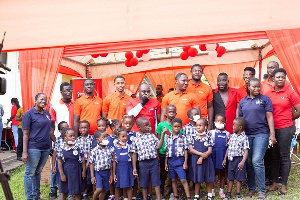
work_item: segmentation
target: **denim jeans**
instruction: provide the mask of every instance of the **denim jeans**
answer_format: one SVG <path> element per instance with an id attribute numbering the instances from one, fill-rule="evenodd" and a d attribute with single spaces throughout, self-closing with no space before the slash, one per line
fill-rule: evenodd
<path id="1" fill-rule="evenodd" d="M 17 153 L 17 157 L 22 157 L 23 147 L 23 135 L 22 128 L 18 128 L 18 142 Z"/>
<path id="2" fill-rule="evenodd" d="M 2 118 L 0 118 L 0 151 L 1 149 L 1 145 L 2 135 L 3 127 Z"/>
<path id="3" fill-rule="evenodd" d="M 272 180 L 274 183 L 278 183 L 279 172 L 281 169 L 282 183 L 283 185 L 287 185 L 289 173 L 291 168 L 290 151 L 291 145 L 291 141 L 293 137 L 293 127 L 291 126 L 286 128 L 280 129 L 276 129 L 275 131 L 275 135 L 277 142 L 274 146 L 274 147 L 270 149 L 272 158 L 271 162 L 271 166 Z"/>
<path id="4" fill-rule="evenodd" d="M 47 161 L 49 155 L 50 149 L 43 150 L 37 149 L 28 149 L 28 162 L 26 163 L 26 167 L 24 176 L 24 180 L 25 194 L 28 200 L 37 199 L 39 199 L 40 193 L 40 185 L 41 173 L 43 168 Z"/>
<path id="5" fill-rule="evenodd" d="M 268 146 L 269 136 L 271 135 L 267 134 L 258 134 L 254 135 L 248 135 L 249 144 L 250 148 L 248 152 L 248 157 L 246 162 L 246 167 L 248 182 L 249 191 L 251 192 L 255 192 L 256 190 L 256 185 L 257 183 L 259 193 L 264 194 L 266 194 L 265 183 L 265 169 L 263 163 L 263 159 Z"/>
<path id="6" fill-rule="evenodd" d="M 18 146 L 18 125 L 12 125 L 12 130 L 15 144 L 16 149 Z"/>
<path id="7" fill-rule="evenodd" d="M 51 169 L 50 176 L 50 189 L 51 193 L 56 194 L 58 189 L 56 179 L 56 174 L 52 173 L 52 171 Z"/>

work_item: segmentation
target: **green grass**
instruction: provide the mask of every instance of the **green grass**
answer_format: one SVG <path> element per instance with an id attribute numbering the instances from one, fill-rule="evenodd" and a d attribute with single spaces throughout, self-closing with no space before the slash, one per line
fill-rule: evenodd
<path id="1" fill-rule="evenodd" d="M 300 198 L 300 165 L 292 165 L 292 167 L 289 179 L 288 191 L 287 195 L 283 196 L 278 196 L 278 191 L 274 192 L 268 193 L 267 199 L 277 200 L 281 200 L 292 199 L 299 200 Z M 13 195 L 14 199 L 17 200 L 22 200 L 26 199 L 26 197 L 24 191 L 24 185 L 23 180 L 25 168 L 25 166 L 23 165 L 12 172 L 11 179 L 9 182 Z M 48 195 L 50 191 L 49 186 L 49 184 L 44 184 L 42 185 L 41 186 L 41 198 L 44 199 L 48 199 Z M 0 200 L 5 199 L 4 194 L 2 190 L 0 190 Z M 246 195 L 248 191 L 242 191 L 242 195 Z M 206 193 L 203 187 L 201 190 L 205 195 Z M 233 189 L 233 197 L 235 197 L 235 192 L 234 194 L 235 189 Z M 252 199 L 256 199 L 257 195 L 259 194 L 255 195 Z M 218 189 L 216 189 L 216 194 L 218 194 Z M 215 197 L 215 199 L 219 199 L 221 198 Z M 226 188 L 225 186 L 225 190 L 226 192 Z M 193 190 L 191 193 L 193 194 Z"/>

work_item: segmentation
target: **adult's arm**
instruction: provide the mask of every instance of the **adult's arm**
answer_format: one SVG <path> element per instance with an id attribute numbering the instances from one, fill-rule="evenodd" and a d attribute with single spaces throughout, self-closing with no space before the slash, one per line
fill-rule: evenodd
<path id="1" fill-rule="evenodd" d="M 268 124 L 270 131 L 270 136 L 269 140 L 272 144 L 273 145 L 274 145 L 276 141 L 275 134 L 274 122 L 273 113 L 271 112 L 266 112 L 266 116 Z"/>
<path id="2" fill-rule="evenodd" d="M 75 137 L 77 138 L 78 137 L 79 123 L 80 115 L 75 115 L 74 113 L 74 129 Z"/>
<path id="3" fill-rule="evenodd" d="M 102 117 L 103 117 L 107 118 L 108 114 L 108 112 L 103 112 L 102 110 Z"/>
<path id="4" fill-rule="evenodd" d="M 208 115 L 209 129 L 209 130 L 213 130 L 212 129 L 214 123 L 214 119 L 212 118 L 214 118 L 213 114 L 214 116 L 213 101 L 208 101 L 210 102 L 207 102 Z"/>
<path id="5" fill-rule="evenodd" d="M 23 112 L 22 114 L 21 109 L 20 107 L 17 111 L 16 117 L 16 121 L 22 121 Z"/>
<path id="6" fill-rule="evenodd" d="M 55 128 L 55 122 L 51 122 L 50 136 L 50 138 L 54 143 L 56 138 L 54 134 Z"/>
<path id="7" fill-rule="evenodd" d="M 200 106 L 198 106 L 194 108 L 197 109 L 199 113 L 200 117 L 201 115 L 201 111 Z"/>
<path id="8" fill-rule="evenodd" d="M 26 164 L 28 160 L 28 146 L 29 136 L 30 130 L 23 130 L 23 150 L 22 161 Z"/>
<path id="9" fill-rule="evenodd" d="M 292 115 L 293 119 L 294 120 L 300 117 L 300 104 L 294 106 L 295 112 L 294 111 Z"/>

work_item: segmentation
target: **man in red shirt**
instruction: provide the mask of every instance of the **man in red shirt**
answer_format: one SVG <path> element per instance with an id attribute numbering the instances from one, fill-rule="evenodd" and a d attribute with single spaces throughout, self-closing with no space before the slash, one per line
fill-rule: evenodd
<path id="1" fill-rule="evenodd" d="M 242 99 L 248 95 L 247 92 L 247 85 L 250 79 L 255 77 L 255 69 L 251 67 L 246 67 L 244 70 L 243 77 L 244 82 L 245 80 L 245 84 L 237 90 L 237 102 L 239 103 L 241 99 Z"/>
<path id="2" fill-rule="evenodd" d="M 218 88 L 213 92 L 214 97 L 213 98 L 214 112 L 214 116 L 217 114 L 224 114 L 226 117 L 226 130 L 232 134 L 233 132 L 233 120 L 236 118 L 237 114 L 238 103 L 237 102 L 237 93 L 236 89 L 228 87 L 229 80 L 228 79 L 228 75 L 225 73 L 220 73 L 218 76 L 217 80 L 217 84 Z"/>
<path id="3" fill-rule="evenodd" d="M 126 111 L 128 115 L 134 116 L 134 125 L 132 129 L 132 131 L 138 132 L 138 129 L 136 125 L 136 120 L 140 117 L 144 117 L 148 119 L 151 125 L 153 135 L 154 133 L 155 135 L 155 123 L 156 119 L 158 124 L 160 122 L 161 114 L 161 107 L 159 101 L 150 97 L 150 86 L 146 83 L 142 83 L 139 87 L 138 93 L 139 97 L 128 100 L 126 106 Z"/>

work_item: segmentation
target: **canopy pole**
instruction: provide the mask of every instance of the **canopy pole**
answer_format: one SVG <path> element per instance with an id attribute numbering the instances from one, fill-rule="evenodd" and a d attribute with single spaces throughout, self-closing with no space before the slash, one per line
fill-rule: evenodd
<path id="1" fill-rule="evenodd" d="M 259 80 L 261 81 L 262 65 L 262 53 L 261 55 L 262 50 L 263 49 L 259 48 Z"/>

